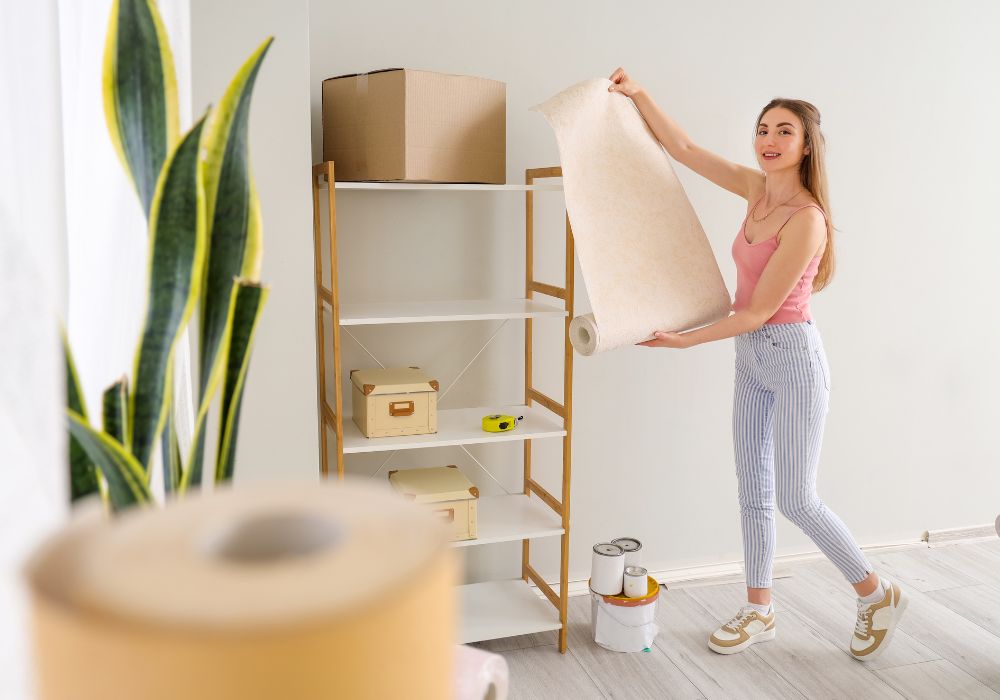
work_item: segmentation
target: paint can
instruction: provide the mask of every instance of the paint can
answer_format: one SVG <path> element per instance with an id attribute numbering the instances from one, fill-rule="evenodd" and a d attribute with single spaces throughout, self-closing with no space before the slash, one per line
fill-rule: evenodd
<path id="1" fill-rule="evenodd" d="M 641 597 L 611 596 L 603 596 L 591 591 L 591 627 L 595 643 L 608 650 L 620 652 L 640 652 L 650 648 L 659 631 L 655 618 L 660 587 L 654 579 L 646 576 L 646 593 Z"/>
<path id="2" fill-rule="evenodd" d="M 590 582 L 590 587 L 593 592 L 603 595 L 619 595 L 622 591 L 625 565 L 623 548 L 618 545 L 609 543 L 600 543 L 593 546 L 592 561 L 592 570 Z"/>
<path id="3" fill-rule="evenodd" d="M 647 586 L 647 571 L 645 568 L 636 566 L 626 566 L 624 572 L 624 582 L 623 591 L 625 596 L 631 598 L 639 598 L 644 596 L 648 593 Z"/>
<path id="4" fill-rule="evenodd" d="M 611 543 L 620 546 L 625 552 L 625 566 L 641 566 L 641 554 L 642 544 L 638 539 L 630 537 L 623 537 L 612 540 Z"/>

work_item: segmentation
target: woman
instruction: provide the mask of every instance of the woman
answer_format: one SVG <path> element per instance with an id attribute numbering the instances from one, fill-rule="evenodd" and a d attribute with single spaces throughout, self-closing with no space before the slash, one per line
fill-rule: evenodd
<path id="1" fill-rule="evenodd" d="M 778 98 L 765 105 L 756 122 L 755 152 L 760 171 L 732 163 L 693 144 L 685 132 L 653 102 L 644 90 L 620 68 L 612 74 L 609 91 L 630 97 L 659 141 L 673 158 L 716 184 L 746 199 L 748 211 L 731 249 L 737 268 L 737 287 L 732 316 L 687 333 L 656 331 L 653 339 L 638 344 L 649 347 L 685 348 L 734 336 L 736 349 L 733 430 L 748 602 L 709 638 L 709 648 L 724 655 L 742 651 L 752 644 L 775 638 L 775 621 L 771 603 L 772 569 L 775 544 L 774 507 L 799 526 L 837 567 L 858 594 L 857 619 L 849 650 L 859 660 L 873 660 L 885 649 L 908 600 L 897 584 L 877 575 L 842 521 L 819 500 L 814 486 L 830 389 L 830 374 L 821 338 L 809 308 L 810 294 L 827 286 L 833 271 L 833 227 L 828 214 L 824 145 L 818 110 L 808 102 Z"/>

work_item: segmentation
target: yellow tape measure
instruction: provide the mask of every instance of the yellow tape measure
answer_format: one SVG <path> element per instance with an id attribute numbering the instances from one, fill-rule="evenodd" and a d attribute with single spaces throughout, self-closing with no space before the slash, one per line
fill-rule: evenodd
<path id="1" fill-rule="evenodd" d="M 516 426 L 519 421 L 523 420 L 523 416 L 514 417 L 516 416 L 497 414 L 493 414 L 482 417 L 482 427 L 484 431 L 493 432 L 502 432 L 511 430 Z"/>

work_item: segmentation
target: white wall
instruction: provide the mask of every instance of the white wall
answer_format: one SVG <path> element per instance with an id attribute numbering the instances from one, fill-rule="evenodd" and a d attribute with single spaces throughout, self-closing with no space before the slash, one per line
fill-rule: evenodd
<path id="1" fill-rule="evenodd" d="M 314 319 L 312 268 L 311 199 L 309 187 L 309 48 L 307 0 L 276 2 L 239 2 L 232 0 L 191 3 L 192 40 L 193 112 L 199 117 L 210 103 L 217 103 L 236 70 L 268 35 L 276 37 L 258 74 L 250 115 L 250 154 L 261 201 L 264 230 L 264 254 L 261 278 L 272 289 L 258 329 L 244 397 L 237 452 L 237 480 L 267 477 L 318 478 L 318 440 L 316 410 Z"/>
<path id="2" fill-rule="evenodd" d="M 994 439 L 1000 374 L 995 358 L 999 337 L 992 279 L 999 247 L 991 204 L 1000 183 L 994 158 L 1000 137 L 992 127 L 1000 102 L 993 72 L 1000 55 L 988 32 L 1000 19 L 1000 5 L 983 1 L 948 6 L 894 2 L 799 3 L 776 7 L 736 3 L 542 3 L 513 0 L 502 3 L 423 2 L 311 3 L 310 20 L 313 161 L 321 160 L 320 81 L 332 75 L 400 66 L 503 79 L 508 85 L 508 182 L 522 182 L 524 168 L 557 164 L 555 139 L 540 115 L 527 109 L 578 80 L 609 76 L 620 64 L 631 72 L 700 145 L 752 166 L 753 118 L 772 96 L 802 97 L 820 106 L 827 142 L 839 269 L 832 287 L 814 298 L 813 309 L 831 364 L 832 394 L 818 482 L 819 496 L 844 519 L 862 545 L 919 540 L 922 531 L 991 523 L 1000 507 L 1000 448 Z M 742 559 L 731 433 L 733 340 L 684 350 L 636 348 L 591 358 L 576 357 L 571 579 L 586 579 L 592 543 L 632 534 L 647 543 L 646 564 L 655 571 Z M 337 197 L 343 300 L 521 295 L 523 291 L 523 197 L 503 194 L 345 192 Z M 355 331 L 384 363 L 420 364 L 446 385 L 496 327 L 485 323 Z M 448 408 L 521 398 L 521 323 L 505 328 L 442 406 Z M 732 292 L 736 271 L 729 252 L 746 204 L 679 165 L 675 166 L 706 230 Z M 538 219 L 540 276 L 561 284 L 561 220 L 556 209 Z M 390 466 L 459 463 L 489 493 L 497 487 L 458 451 L 419 451 L 395 455 Z M 474 574 L 517 573 L 518 547 L 475 548 Z M 497 447 L 474 452 L 512 489 L 520 472 L 520 451 Z M 779 555 L 817 549 L 793 524 L 778 518 Z M 561 397 L 558 350 L 537 368 L 542 390 Z M 554 485 L 559 453 L 536 442 L 545 482 Z M 280 244 L 287 255 L 304 256 L 306 233 L 288 228 Z M 345 335 L 345 369 L 370 362 Z M 371 473 L 381 461 L 348 458 L 348 472 Z M 556 572 L 555 548 L 548 546 L 539 568 L 550 579 Z M 535 345 L 559 348 L 561 324 L 557 322 Z M 577 314 L 590 310 L 578 270 Z M 294 408 L 303 423 L 313 418 L 306 398 Z M 259 354 L 254 371 L 258 382 L 267 371 Z M 303 260 L 297 274 L 304 283 L 310 271 Z M 289 73 L 281 79 L 298 84 L 302 75 Z"/>

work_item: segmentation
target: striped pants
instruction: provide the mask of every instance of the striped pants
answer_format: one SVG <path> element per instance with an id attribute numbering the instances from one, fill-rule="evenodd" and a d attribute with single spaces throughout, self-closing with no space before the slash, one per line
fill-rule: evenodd
<path id="1" fill-rule="evenodd" d="M 816 475 L 829 399 L 830 371 L 819 332 L 813 320 L 794 323 L 770 324 L 735 337 L 735 386 L 733 410 L 733 433 L 746 579 L 748 588 L 771 588 L 775 543 L 774 507 L 802 529 L 852 584 L 863 580 L 873 568 L 842 521 L 820 500 L 816 492 Z"/>

